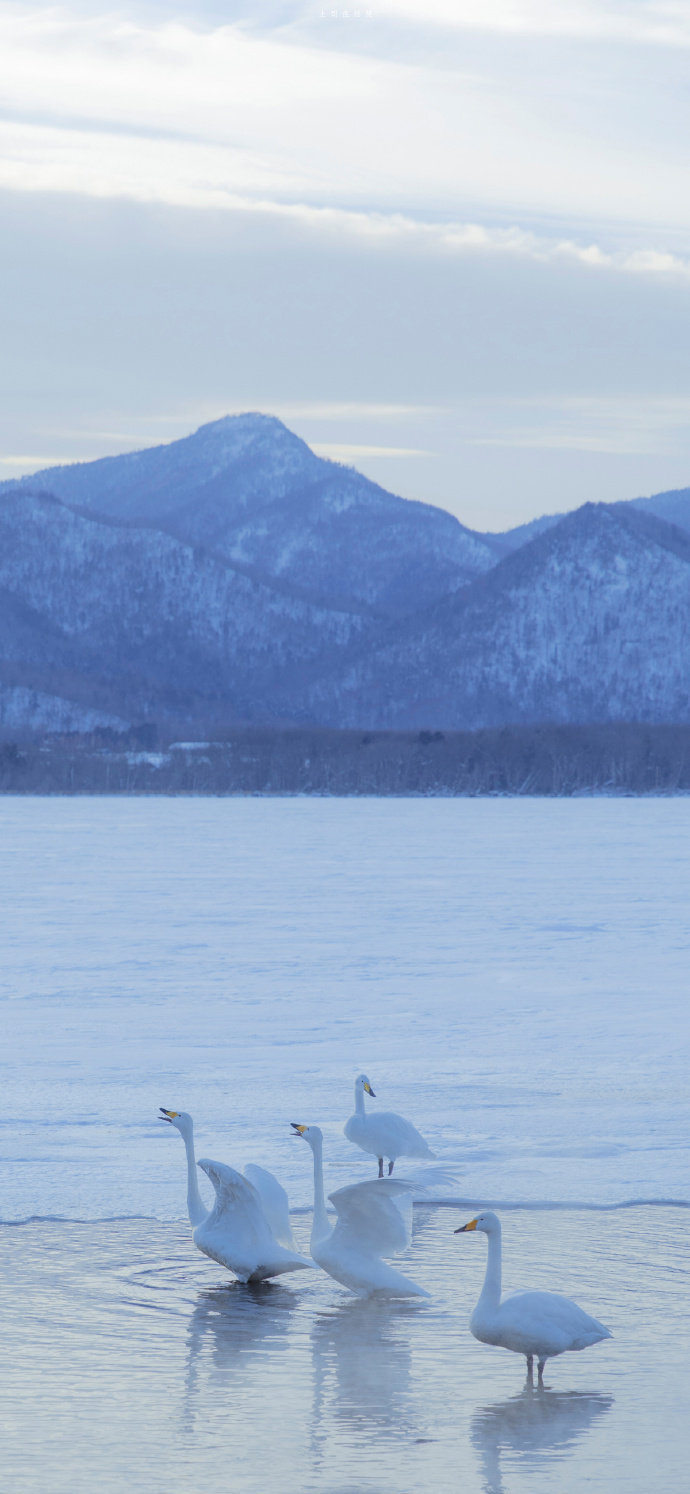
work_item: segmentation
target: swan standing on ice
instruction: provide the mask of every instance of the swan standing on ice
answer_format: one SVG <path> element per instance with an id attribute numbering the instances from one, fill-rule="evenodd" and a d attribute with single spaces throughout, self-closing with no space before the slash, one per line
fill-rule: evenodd
<path id="1" fill-rule="evenodd" d="M 433 1160 L 435 1156 L 422 1136 L 409 1121 L 394 1112 L 366 1113 L 364 1099 L 365 1093 L 375 1099 L 375 1094 L 366 1075 L 361 1074 L 355 1080 L 355 1112 L 345 1124 L 344 1133 L 347 1138 L 361 1149 L 378 1157 L 379 1179 L 384 1177 L 383 1159 L 388 1158 L 388 1177 L 392 1174 L 395 1162 L 399 1156 L 424 1158 Z"/>
<path id="2" fill-rule="evenodd" d="M 310 1246 L 313 1259 L 333 1278 L 361 1296 L 375 1293 L 398 1297 L 429 1297 L 428 1293 L 386 1263 L 382 1258 L 403 1251 L 410 1243 L 410 1222 L 395 1201 L 409 1194 L 411 1185 L 399 1179 L 370 1180 L 341 1188 L 328 1197 L 337 1214 L 336 1226 L 331 1226 L 326 1209 L 324 1194 L 322 1148 L 323 1137 L 320 1128 L 292 1123 L 293 1130 L 307 1141 L 314 1156 L 314 1211 Z"/>
<path id="3" fill-rule="evenodd" d="M 541 1382 L 546 1360 L 567 1351 L 580 1350 L 612 1336 L 610 1330 L 586 1313 L 572 1301 L 558 1294 L 542 1291 L 519 1291 L 501 1301 L 501 1224 L 495 1212 L 484 1212 L 454 1232 L 458 1233 L 479 1230 L 488 1236 L 488 1260 L 483 1288 L 470 1320 L 470 1332 L 481 1342 L 502 1347 L 526 1355 L 528 1376 L 532 1377 L 534 1356 L 538 1361 L 538 1377 Z"/>
<path id="4" fill-rule="evenodd" d="M 255 1282 L 287 1272 L 311 1267 L 312 1263 L 295 1252 L 289 1220 L 288 1200 L 284 1190 L 270 1172 L 258 1166 L 248 1165 L 244 1176 L 227 1165 L 203 1159 L 197 1164 L 207 1173 L 216 1193 L 215 1206 L 209 1211 L 201 1198 L 196 1171 L 192 1117 L 188 1113 L 168 1111 L 161 1107 L 160 1118 L 172 1124 L 184 1138 L 187 1160 L 187 1208 L 197 1248 L 232 1271 L 243 1282 Z"/>

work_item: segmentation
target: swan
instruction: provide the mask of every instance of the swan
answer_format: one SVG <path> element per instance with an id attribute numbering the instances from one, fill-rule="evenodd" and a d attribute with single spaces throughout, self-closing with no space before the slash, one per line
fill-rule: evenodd
<path id="1" fill-rule="evenodd" d="M 322 1148 L 323 1136 L 319 1127 L 291 1123 L 294 1131 L 308 1143 L 314 1156 L 314 1208 L 310 1247 L 313 1259 L 332 1277 L 360 1296 L 366 1296 L 374 1292 L 388 1296 L 428 1297 L 430 1294 L 387 1264 L 381 1257 L 405 1250 L 410 1240 L 410 1219 L 400 1209 L 397 1200 L 410 1193 L 410 1184 L 398 1179 L 369 1180 L 340 1188 L 328 1197 L 338 1214 L 335 1226 L 331 1226 L 326 1209 L 324 1194 Z"/>
<path id="2" fill-rule="evenodd" d="M 161 1107 L 160 1119 L 171 1123 L 183 1136 L 187 1158 L 187 1206 L 195 1244 L 199 1250 L 233 1271 L 240 1281 L 258 1281 L 290 1271 L 313 1267 L 311 1262 L 295 1252 L 289 1220 L 288 1200 L 284 1190 L 270 1172 L 256 1165 L 248 1165 L 243 1176 L 227 1165 L 203 1159 L 198 1164 L 207 1174 L 215 1190 L 216 1200 L 213 1208 L 208 1210 L 199 1192 L 195 1155 L 192 1117 L 188 1113 L 170 1111 Z"/>
<path id="3" fill-rule="evenodd" d="M 198 1164 L 208 1176 L 216 1192 L 216 1202 L 210 1213 L 193 1231 L 193 1239 L 198 1249 L 232 1271 L 242 1283 L 256 1283 L 287 1272 L 313 1267 L 311 1262 L 280 1245 L 276 1240 L 266 1218 L 259 1195 L 247 1179 L 228 1165 L 208 1159 L 200 1159 Z"/>
<path id="4" fill-rule="evenodd" d="M 361 1149 L 378 1157 L 380 1179 L 384 1174 L 383 1165 L 384 1157 L 389 1159 L 388 1176 L 392 1174 L 395 1162 L 399 1156 L 434 1159 L 435 1155 L 421 1135 L 409 1121 L 393 1112 L 381 1112 L 376 1115 L 365 1112 L 364 1093 L 376 1098 L 367 1075 L 360 1074 L 355 1081 L 355 1112 L 345 1124 L 344 1133 L 347 1138 Z"/>
<path id="5" fill-rule="evenodd" d="M 484 1212 L 454 1232 L 482 1231 L 488 1238 L 488 1260 L 482 1291 L 470 1319 L 470 1332 L 481 1342 L 502 1347 L 526 1356 L 528 1377 L 532 1377 L 534 1356 L 538 1358 L 538 1380 L 542 1381 L 546 1360 L 567 1351 L 580 1350 L 612 1336 L 611 1331 L 563 1295 L 542 1291 L 518 1291 L 501 1301 L 501 1223 L 495 1212 Z"/>

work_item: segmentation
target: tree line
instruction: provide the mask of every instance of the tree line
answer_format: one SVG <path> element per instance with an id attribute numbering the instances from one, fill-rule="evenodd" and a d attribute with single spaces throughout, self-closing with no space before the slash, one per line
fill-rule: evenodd
<path id="1" fill-rule="evenodd" d="M 690 725 L 607 723 L 588 726 L 556 724 L 506 727 L 465 732 L 429 730 L 397 732 L 241 725 L 196 741 L 173 740 L 148 721 L 123 733 L 103 728 L 87 734 L 68 733 L 0 742 L 0 792 L 12 794 L 273 794 L 442 796 L 504 795 L 569 796 L 576 794 L 664 794 L 690 792 Z"/>

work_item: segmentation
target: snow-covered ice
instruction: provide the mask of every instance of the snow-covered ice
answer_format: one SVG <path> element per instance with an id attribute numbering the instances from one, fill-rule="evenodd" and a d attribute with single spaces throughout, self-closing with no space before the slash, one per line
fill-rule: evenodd
<path id="1" fill-rule="evenodd" d="M 690 808 L 689 800 L 574 800 L 46 799 L 0 800 L 0 898 L 6 929 L 2 971 L 4 1136 L 6 1157 L 17 1162 L 3 1178 L 0 1218 L 149 1216 L 177 1219 L 183 1210 L 182 1148 L 156 1117 L 159 1104 L 194 1114 L 200 1154 L 273 1166 L 287 1182 L 294 1205 L 310 1200 L 304 1159 L 288 1135 L 292 1119 L 322 1125 L 335 1182 L 370 1172 L 370 1163 L 342 1137 L 357 1072 L 370 1074 L 379 1106 L 409 1116 L 459 1182 L 451 1195 L 484 1202 L 618 1204 L 641 1199 L 690 1201 L 687 1157 Z"/>

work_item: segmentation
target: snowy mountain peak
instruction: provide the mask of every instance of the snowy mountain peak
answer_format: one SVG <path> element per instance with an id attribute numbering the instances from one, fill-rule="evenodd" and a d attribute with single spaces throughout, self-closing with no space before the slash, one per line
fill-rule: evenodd
<path id="1" fill-rule="evenodd" d="M 249 448 L 273 449 L 277 451 L 282 445 L 308 452 L 307 444 L 287 428 L 278 417 L 258 412 L 246 412 L 234 415 L 226 415 L 199 427 L 193 434 L 179 442 L 172 443 L 172 447 L 178 447 L 190 442 L 198 446 L 212 444 L 220 446 L 227 455 L 229 460 L 234 460 Z"/>
<path id="2" fill-rule="evenodd" d="M 208 433 L 217 433 L 222 435 L 234 432 L 256 434 L 271 432 L 280 433 L 293 439 L 297 439 L 277 416 L 255 411 L 248 411 L 235 414 L 227 414 L 212 421 L 204 423 L 188 439 Z"/>

